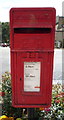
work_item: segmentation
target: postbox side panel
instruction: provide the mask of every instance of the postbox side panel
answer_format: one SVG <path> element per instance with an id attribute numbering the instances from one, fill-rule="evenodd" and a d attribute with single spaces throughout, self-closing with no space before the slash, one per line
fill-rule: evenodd
<path id="1" fill-rule="evenodd" d="M 11 79 L 12 83 L 11 81 L 12 87 L 12 101 L 13 105 L 18 103 L 17 100 L 18 95 L 17 86 L 17 53 L 13 54 L 15 53 L 11 52 L 11 66 L 12 64 L 11 69 L 11 77 L 12 81 Z"/>

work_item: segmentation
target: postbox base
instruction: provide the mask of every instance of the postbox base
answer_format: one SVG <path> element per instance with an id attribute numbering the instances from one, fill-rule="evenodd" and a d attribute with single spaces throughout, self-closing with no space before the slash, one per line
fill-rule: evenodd
<path id="1" fill-rule="evenodd" d="M 35 105 L 18 105 L 12 104 L 13 107 L 18 108 L 38 108 L 42 107 L 44 108 L 48 108 L 52 105 L 49 104 L 45 104 Z"/>

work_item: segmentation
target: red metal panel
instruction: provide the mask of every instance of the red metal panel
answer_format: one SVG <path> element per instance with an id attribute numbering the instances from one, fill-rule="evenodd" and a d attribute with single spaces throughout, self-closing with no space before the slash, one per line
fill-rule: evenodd
<path id="1" fill-rule="evenodd" d="M 51 104 L 52 83 L 53 67 L 53 60 L 54 46 L 55 28 L 55 9 L 53 8 L 12 8 L 10 12 L 10 33 L 11 59 L 11 64 L 12 82 L 12 102 L 14 107 L 36 107 L 49 107 Z M 41 80 L 36 82 L 38 82 L 38 84 L 37 86 L 35 81 L 34 83 L 35 84 L 31 86 L 35 88 L 28 88 L 31 90 L 27 90 L 26 92 L 25 84 L 30 83 L 31 80 L 31 84 L 33 84 L 32 80 L 36 81 L 37 80 Z M 33 67 L 33 69 L 31 68 L 29 70 L 29 67 L 30 67 Z M 29 72 L 33 72 L 33 71 L 35 72 L 32 74 Z M 29 77 L 26 77 L 26 74 L 27 74 Z M 34 79 L 30 77 L 31 76 L 35 78 Z M 27 69 L 25 68 L 28 66 L 30 66 L 28 67 Z M 27 81 L 29 78 L 29 83 Z M 38 70 L 40 72 L 37 72 Z M 27 64 L 29 65 L 25 65 L 26 64 Z M 34 74 L 35 74 L 35 76 L 33 75 Z M 30 76 L 28 75 L 30 74 Z M 30 85 L 29 87 L 31 87 Z M 37 76 L 36 74 L 37 73 Z M 32 90 L 33 89 L 33 92 Z"/>
<path id="2" fill-rule="evenodd" d="M 45 26 L 50 26 L 54 25 L 55 10 L 54 8 L 17 8 L 19 9 L 15 8 L 12 8 L 11 11 L 11 16 L 13 19 L 13 27 L 16 28 L 17 27 L 18 28 L 22 28 L 20 27 L 24 28 L 28 27 L 32 28 L 30 27 L 34 28 L 32 27 L 40 28 L 44 27 L 48 28 Z"/>
<path id="3" fill-rule="evenodd" d="M 22 49 L 26 50 L 30 49 L 31 50 L 44 50 L 44 49 L 48 50 L 53 49 L 52 40 L 53 42 L 52 29 L 47 29 L 49 28 L 45 29 L 40 29 L 39 32 L 39 34 L 37 30 L 35 30 L 36 32 L 37 33 L 33 32 L 33 29 L 31 34 L 30 31 L 28 34 L 26 29 L 25 34 L 24 32 L 23 34 L 21 29 L 21 33 L 19 29 L 19 33 L 15 33 L 14 36 L 14 47 L 13 45 L 14 49 L 20 49 L 24 50 Z"/>

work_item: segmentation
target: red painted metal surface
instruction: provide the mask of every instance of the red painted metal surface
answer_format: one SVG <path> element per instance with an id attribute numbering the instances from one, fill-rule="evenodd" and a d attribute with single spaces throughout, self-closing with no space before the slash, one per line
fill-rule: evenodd
<path id="1" fill-rule="evenodd" d="M 54 8 L 13 8 L 10 10 L 10 48 L 11 48 L 11 74 L 12 74 L 12 103 L 14 107 L 25 107 L 25 108 L 28 107 L 28 108 L 32 108 L 32 107 L 49 107 L 51 105 L 51 94 L 52 94 L 53 56 L 54 56 L 54 39 L 55 39 L 55 9 Z M 27 89 L 28 91 L 24 90 L 24 85 L 26 81 L 25 81 L 25 79 L 28 80 L 29 79 L 29 80 L 31 80 L 28 82 L 28 85 L 30 81 L 31 81 L 31 84 L 32 84 L 32 80 L 36 81 L 36 78 L 41 81 L 39 81 L 40 82 L 40 86 L 36 85 L 37 83 L 34 82 L 35 83 L 35 86 L 33 84 L 32 87 L 34 86 L 33 91 L 31 89 L 33 88 L 29 88 L 30 86 L 27 85 L 28 87 Z M 38 75 L 36 76 L 36 73 L 35 72 L 33 74 L 30 74 L 30 76 L 25 76 L 26 74 L 30 73 L 31 70 L 33 72 L 33 69 L 32 68 L 29 68 L 29 67 L 34 67 L 35 70 L 37 72 L 39 70 L 40 72 L 38 72 Z M 37 68 L 36 64 L 40 67 Z M 28 64 L 28 65 L 25 65 L 25 64 Z M 32 75 L 35 74 L 35 76 Z M 30 89 L 29 91 L 28 88 Z M 32 64 L 32 65 L 29 65 Z M 28 66 L 28 68 L 27 67 Z M 27 78 L 28 77 L 28 79 Z M 34 79 L 33 78 L 34 77 Z"/>

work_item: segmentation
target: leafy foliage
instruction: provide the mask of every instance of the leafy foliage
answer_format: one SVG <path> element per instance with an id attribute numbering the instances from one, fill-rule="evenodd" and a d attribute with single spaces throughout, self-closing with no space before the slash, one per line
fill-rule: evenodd
<path id="1" fill-rule="evenodd" d="M 10 117 L 10 116 L 17 117 L 21 117 L 22 109 L 20 108 L 16 108 L 12 107 L 12 103 L 11 98 L 12 94 L 11 85 L 11 76 L 8 72 L 4 72 L 6 73 L 2 76 L 2 96 L 3 100 L 2 103 L 3 101 L 2 108 L 2 114 L 4 114 Z"/>
<path id="2" fill-rule="evenodd" d="M 10 31 L 9 28 L 9 22 L 2 22 L 2 42 L 6 43 L 10 43 L 9 42 Z"/>
<path id="3" fill-rule="evenodd" d="M 62 89 L 62 85 L 60 84 L 55 84 L 57 85 L 53 85 L 52 94 L 52 104 L 50 108 L 47 108 L 43 109 L 45 108 L 40 108 L 40 112 L 41 118 L 43 118 L 47 120 L 64 120 L 64 93 Z"/>

